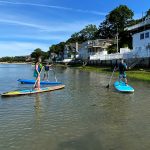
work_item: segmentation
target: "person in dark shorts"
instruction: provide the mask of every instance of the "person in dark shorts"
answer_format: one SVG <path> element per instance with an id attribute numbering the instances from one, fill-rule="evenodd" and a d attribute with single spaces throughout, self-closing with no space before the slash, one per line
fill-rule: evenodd
<path id="1" fill-rule="evenodd" d="M 48 76 L 50 68 L 52 65 L 49 65 L 49 63 L 45 63 L 47 64 L 44 66 L 45 71 L 44 72 L 44 76 L 43 80 L 49 81 L 48 80 Z"/>
<path id="2" fill-rule="evenodd" d="M 126 86 L 127 84 L 127 76 L 125 71 L 127 70 L 127 66 L 123 59 L 120 59 L 120 63 L 119 63 L 117 68 L 114 70 L 118 70 L 119 72 L 119 82 L 123 79 L 124 79 Z"/>

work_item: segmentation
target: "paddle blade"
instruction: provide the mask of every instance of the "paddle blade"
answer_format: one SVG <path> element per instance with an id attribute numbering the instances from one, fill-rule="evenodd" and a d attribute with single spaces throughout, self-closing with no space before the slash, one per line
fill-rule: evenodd
<path id="1" fill-rule="evenodd" d="M 105 87 L 108 88 L 109 88 L 109 84 Z"/>

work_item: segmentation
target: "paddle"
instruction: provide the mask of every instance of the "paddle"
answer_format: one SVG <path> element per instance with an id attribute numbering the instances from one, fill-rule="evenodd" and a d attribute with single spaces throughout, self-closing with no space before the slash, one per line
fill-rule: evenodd
<path id="1" fill-rule="evenodd" d="M 55 71 L 53 66 L 52 68 L 52 70 L 54 74 L 55 79 L 56 83 L 58 81 L 56 76 L 56 72 Z M 54 62 L 52 60 L 52 67 L 53 65 L 54 67 Z"/>
<path id="2" fill-rule="evenodd" d="M 108 84 L 106 87 L 107 88 L 109 88 L 113 75 L 115 71 L 115 68 L 117 67 L 114 67 L 113 71 Z"/>
<path id="3" fill-rule="evenodd" d="M 57 83 L 57 79 L 56 74 L 54 69 L 52 69 L 54 74 L 55 80 Z"/>
<path id="4" fill-rule="evenodd" d="M 38 78 L 37 78 L 33 87 L 34 89 L 35 87 L 35 86 L 38 80 Z M 42 71 L 44 66 L 40 69 L 42 70 L 39 72 L 39 77 Z"/>

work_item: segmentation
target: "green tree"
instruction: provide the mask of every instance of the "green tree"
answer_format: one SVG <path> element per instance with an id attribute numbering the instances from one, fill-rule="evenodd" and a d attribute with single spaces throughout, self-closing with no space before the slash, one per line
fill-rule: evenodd
<path id="1" fill-rule="evenodd" d="M 90 40 L 94 39 L 95 33 L 96 33 L 98 29 L 97 29 L 96 25 L 89 24 L 91 25 L 88 25 L 83 29 L 80 31 L 81 36 L 83 36 L 85 40 Z"/>
<path id="2" fill-rule="evenodd" d="M 65 42 L 60 42 L 59 44 L 51 45 L 53 46 L 49 47 L 49 53 L 54 53 L 58 54 L 63 52 L 65 44 Z"/>
<path id="3" fill-rule="evenodd" d="M 117 44 L 115 43 L 111 45 L 107 48 L 108 54 L 115 53 L 117 52 L 117 48 L 116 50 Z"/>
<path id="4" fill-rule="evenodd" d="M 40 56 L 42 59 L 43 60 L 48 58 L 49 56 L 48 52 L 45 52 L 43 51 L 39 48 L 38 48 L 34 50 L 35 51 L 31 53 L 31 57 L 37 60 Z"/>
<path id="5" fill-rule="evenodd" d="M 107 18 L 114 29 L 117 31 L 117 27 L 119 32 L 125 31 L 124 30 L 124 28 L 127 27 L 128 23 L 128 21 L 132 20 L 132 18 L 134 14 L 132 10 L 130 9 L 125 5 L 120 5 L 120 6 L 111 11 L 108 15 Z"/>
<path id="6" fill-rule="evenodd" d="M 100 25 L 97 33 L 96 34 L 97 37 L 102 38 L 111 38 L 116 36 L 117 30 L 120 34 L 120 32 L 124 32 L 124 28 L 128 26 L 129 21 L 131 21 L 134 14 L 132 10 L 131 10 L 125 5 L 120 5 L 120 6 L 111 11 L 106 17 L 106 18 Z"/>
<path id="7" fill-rule="evenodd" d="M 107 15 L 106 14 L 106 18 L 100 25 L 98 31 L 95 35 L 98 38 L 112 38 L 116 39 L 117 32 L 118 32 L 119 38 L 119 47 L 121 47 L 125 44 L 129 44 L 127 45 L 131 48 L 132 39 L 130 34 L 126 31 L 123 30 L 131 23 L 133 24 L 135 23 L 132 18 L 134 14 L 132 10 L 130 9 L 125 5 L 119 5 L 121 6 L 117 7 L 113 10 Z M 112 48 L 112 53 L 114 52 L 115 44 L 113 44 L 111 48 Z M 111 49 L 109 49 L 109 54 L 111 51 Z"/>
<path id="8" fill-rule="evenodd" d="M 150 9 L 146 12 L 146 16 L 150 15 Z"/>
<path id="9" fill-rule="evenodd" d="M 69 43 L 73 43 L 77 42 L 80 43 L 84 42 L 88 40 L 91 40 L 95 38 L 95 34 L 98 30 L 96 26 L 97 25 L 93 25 L 92 24 L 85 26 L 85 28 L 84 28 L 80 31 L 73 34 L 72 34 L 70 39 L 68 39 L 66 43 L 68 44 Z"/>

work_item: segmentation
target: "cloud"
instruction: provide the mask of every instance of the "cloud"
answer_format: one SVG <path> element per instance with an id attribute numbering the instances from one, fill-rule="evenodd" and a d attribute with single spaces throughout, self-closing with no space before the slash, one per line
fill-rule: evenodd
<path id="1" fill-rule="evenodd" d="M 89 21 L 72 22 L 71 23 L 69 22 L 67 23 L 61 22 L 53 24 L 52 23 L 48 25 L 39 25 L 39 23 L 38 22 L 34 23 L 26 23 L 29 21 L 24 22 L 20 20 L 16 20 L 4 19 L 0 19 L 0 23 L 4 23 L 9 24 L 22 26 L 27 27 L 34 28 L 42 31 L 51 32 L 76 32 L 80 30 L 86 26 L 86 25 L 90 24 L 94 24 L 98 25 L 99 21 L 89 22 L 91 21 L 87 22 Z M 61 27 L 60 25 L 61 23 Z"/>
<path id="2" fill-rule="evenodd" d="M 58 41 L 64 41 L 68 39 L 69 37 L 68 35 L 60 34 L 49 34 L 51 35 L 45 34 L 40 34 L 36 35 L 32 34 L 9 34 L 9 36 L 7 35 L 3 35 L 1 36 L 0 34 L 0 40 L 2 41 L 6 40 L 10 41 L 15 39 L 16 40 L 20 39 L 18 40 L 22 41 L 20 40 L 28 41 L 32 41 L 30 40 L 35 41 L 44 41 L 42 42 L 55 41 L 53 40 Z"/>
<path id="3" fill-rule="evenodd" d="M 0 19 L 0 22 L 3 23 L 11 24 L 23 26 L 34 28 L 42 30 L 48 30 L 48 27 L 44 26 L 41 26 L 36 24 L 23 22 L 23 21 L 16 20 L 4 19 Z"/>
<path id="4" fill-rule="evenodd" d="M 2 41 L 4 42 L 0 42 L 0 49 L 2 50 L 0 54 L 0 57 L 9 56 L 16 56 L 25 55 L 29 55 L 33 50 L 37 48 L 41 48 L 42 50 L 47 51 L 50 45 L 50 44 L 37 43 L 23 42 L 19 42 L 13 41 L 9 42 L 9 43 L 8 45 L 8 41 Z"/>
<path id="5" fill-rule="evenodd" d="M 42 4 L 32 3 L 28 3 L 18 2 L 4 1 L 0 1 L 1 4 L 5 4 L 16 5 L 23 5 L 28 6 L 43 7 L 55 9 L 64 10 L 69 11 L 73 11 L 82 13 L 86 13 L 96 15 L 100 15 L 105 16 L 106 14 L 107 13 L 91 10 L 85 10 L 72 8 L 59 6 L 49 5 Z"/>

